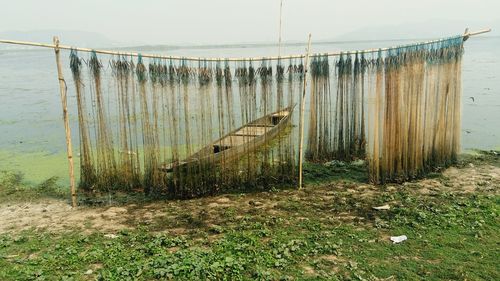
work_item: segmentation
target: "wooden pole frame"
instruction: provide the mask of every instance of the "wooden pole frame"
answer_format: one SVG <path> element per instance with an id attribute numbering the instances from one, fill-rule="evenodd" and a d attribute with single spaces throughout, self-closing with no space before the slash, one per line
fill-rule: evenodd
<path id="1" fill-rule="evenodd" d="M 72 206 L 75 207 L 77 206 L 77 199 L 75 183 L 74 170 L 73 154 L 72 150 L 71 131 L 69 123 L 69 119 L 67 105 L 67 86 L 63 75 L 61 63 L 60 59 L 59 38 L 55 36 L 53 39 L 56 62 L 60 93 L 61 99 L 66 140 L 67 151 L 67 155 L 69 167 L 69 172 L 70 186 Z"/>
<path id="2" fill-rule="evenodd" d="M 308 39 L 307 51 L 305 57 L 304 73 L 303 82 L 302 101 L 301 99 L 300 116 L 299 131 L 300 135 L 299 150 L 299 182 L 298 189 L 302 189 L 303 181 L 303 153 L 304 131 L 304 115 L 306 99 L 307 77 L 309 65 L 309 60 L 311 45 L 311 34 L 309 34 Z"/>

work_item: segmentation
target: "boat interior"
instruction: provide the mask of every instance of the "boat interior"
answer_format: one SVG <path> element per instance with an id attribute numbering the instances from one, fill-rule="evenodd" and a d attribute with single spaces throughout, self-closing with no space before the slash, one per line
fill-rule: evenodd
<path id="1" fill-rule="evenodd" d="M 231 148 L 232 147 L 241 145 L 252 141 L 256 138 L 262 136 L 274 127 L 278 125 L 282 120 L 290 114 L 290 111 L 287 109 L 272 114 L 259 119 L 247 124 L 238 130 L 226 136 L 213 144 L 213 154 L 218 153 Z"/>

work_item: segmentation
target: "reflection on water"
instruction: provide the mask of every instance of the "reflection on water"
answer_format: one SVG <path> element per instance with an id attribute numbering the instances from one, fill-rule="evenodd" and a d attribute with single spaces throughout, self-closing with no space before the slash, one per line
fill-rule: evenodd
<path id="1" fill-rule="evenodd" d="M 2 51 L 0 62 L 0 170 L 22 170 L 30 180 L 39 181 L 54 175 L 66 178 L 65 140 L 61 114 L 61 108 L 53 50 L 42 50 Z M 478 37 L 467 41 L 463 65 L 463 84 L 462 145 L 463 149 L 477 148 L 482 149 L 500 149 L 500 143 L 500 71 L 500 38 L 490 37 Z M 177 49 L 172 51 L 148 49 L 147 53 L 213 57 L 274 55 L 277 51 L 274 47 L 247 48 L 235 46 L 229 48 L 197 48 Z M 359 42 L 313 45 L 313 52 L 363 49 L 409 43 L 394 41 L 382 41 L 380 42 Z M 69 67 L 65 67 L 64 72 L 70 90 L 68 100 L 72 130 L 75 140 L 77 135 L 76 126 L 76 102 Z M 304 53 L 304 46 L 297 45 L 285 47 L 283 53 Z M 63 56 L 63 65 L 68 66 L 68 54 Z"/>

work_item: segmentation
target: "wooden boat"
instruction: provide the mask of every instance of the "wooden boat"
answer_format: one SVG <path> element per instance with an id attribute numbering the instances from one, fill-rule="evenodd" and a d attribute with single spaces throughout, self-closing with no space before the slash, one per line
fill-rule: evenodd
<path id="1" fill-rule="evenodd" d="M 180 168 L 189 164 L 205 161 L 209 161 L 212 163 L 217 163 L 233 161 L 245 154 L 263 145 L 268 141 L 276 137 L 289 123 L 291 119 L 291 115 L 295 106 L 293 105 L 259 118 L 235 130 L 206 146 L 199 151 L 184 160 L 163 165 L 160 169 L 165 172 L 171 172 L 176 168 Z"/>

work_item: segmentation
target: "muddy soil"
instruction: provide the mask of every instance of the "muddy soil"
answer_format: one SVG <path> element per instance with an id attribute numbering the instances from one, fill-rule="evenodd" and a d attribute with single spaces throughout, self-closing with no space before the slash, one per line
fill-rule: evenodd
<path id="1" fill-rule="evenodd" d="M 340 197 L 366 199 L 375 195 L 380 192 L 391 192 L 403 188 L 409 191 L 428 195 L 445 192 L 460 193 L 483 192 L 497 194 L 500 189 L 500 168 L 486 163 L 477 164 L 468 163 L 459 168 L 453 167 L 444 170 L 440 176 L 401 184 L 394 184 L 383 186 L 376 186 L 364 183 L 340 182 L 318 186 L 307 186 L 301 190 L 288 190 L 243 194 L 231 194 L 212 197 L 178 201 L 161 201 L 149 203 L 99 207 L 82 207 L 72 208 L 66 201 L 53 199 L 39 199 L 31 202 L 11 203 L 0 203 L 0 233 L 15 232 L 30 229 L 42 230 L 52 232 L 61 232 L 69 230 L 79 229 L 84 232 L 100 232 L 112 234 L 124 229 L 136 228 L 141 225 L 154 225 L 161 221 L 161 226 L 156 230 L 172 233 L 182 233 L 188 231 L 189 224 L 202 224 L 208 227 L 215 227 L 230 216 L 237 217 L 254 214 L 275 216 L 284 211 L 282 207 L 285 203 L 289 205 L 294 202 L 309 203 L 313 206 L 319 201 L 336 200 Z M 355 219 L 356 215 L 347 212 L 343 213 L 331 214 L 338 218 Z"/>

